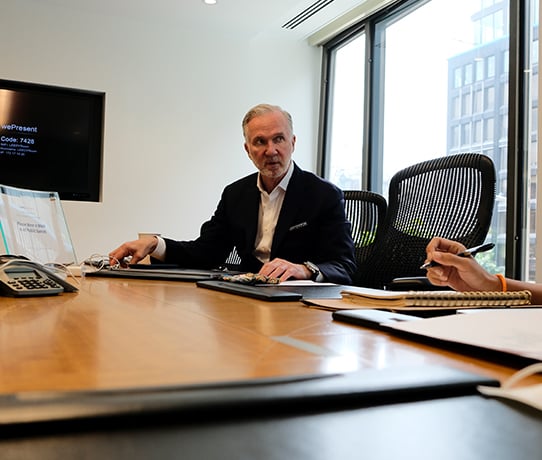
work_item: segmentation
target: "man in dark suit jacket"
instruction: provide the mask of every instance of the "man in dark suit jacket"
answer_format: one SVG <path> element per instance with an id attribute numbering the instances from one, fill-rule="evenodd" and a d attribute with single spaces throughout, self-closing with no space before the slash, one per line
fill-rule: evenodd
<path id="1" fill-rule="evenodd" d="M 215 268 L 223 264 L 234 246 L 241 259 L 240 270 L 259 273 L 285 281 L 289 279 L 310 279 L 350 285 L 356 266 L 350 224 L 345 217 L 343 192 L 336 186 L 309 172 L 301 170 L 291 159 L 296 140 L 290 114 L 277 106 L 262 104 L 251 109 L 243 118 L 244 147 L 259 172 L 240 179 L 225 188 L 214 215 L 202 225 L 199 237 L 192 241 L 178 241 L 156 237 L 145 237 L 125 243 L 109 254 L 112 262 L 131 256 L 131 263 L 136 263 L 148 254 L 155 259 L 189 268 Z"/>

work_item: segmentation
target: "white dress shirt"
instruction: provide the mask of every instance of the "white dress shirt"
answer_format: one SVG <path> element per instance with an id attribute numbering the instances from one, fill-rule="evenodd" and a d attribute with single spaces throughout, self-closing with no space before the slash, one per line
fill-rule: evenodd
<path id="1" fill-rule="evenodd" d="M 290 166 L 286 174 L 279 184 L 269 193 L 266 192 L 263 186 L 260 175 L 258 175 L 258 180 L 257 185 L 260 192 L 260 199 L 258 227 L 253 255 L 263 263 L 270 261 L 270 257 L 272 242 L 276 226 L 284 199 L 289 181 L 293 173 L 293 163 L 291 160 Z"/>

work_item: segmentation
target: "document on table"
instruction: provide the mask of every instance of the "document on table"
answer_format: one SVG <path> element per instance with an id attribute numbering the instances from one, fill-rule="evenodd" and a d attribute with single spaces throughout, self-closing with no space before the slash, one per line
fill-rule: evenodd
<path id="1" fill-rule="evenodd" d="M 526 358 L 542 361 L 542 307 L 538 308 L 529 308 L 501 309 L 495 310 L 491 309 L 472 313 L 451 315 L 425 319 L 421 321 L 398 322 L 387 325 L 391 329 L 410 333 L 434 339 L 475 346 L 490 350 L 504 352 Z"/>

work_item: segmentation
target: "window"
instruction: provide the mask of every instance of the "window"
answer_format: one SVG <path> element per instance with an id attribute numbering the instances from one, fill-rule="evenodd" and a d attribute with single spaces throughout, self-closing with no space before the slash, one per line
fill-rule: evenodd
<path id="1" fill-rule="evenodd" d="M 535 226 L 537 207 L 536 199 L 537 175 L 537 155 L 538 147 L 537 143 L 538 135 L 538 84 L 539 76 L 538 72 L 539 28 L 539 0 L 531 0 L 526 2 L 531 6 L 526 12 L 527 18 L 526 23 L 528 27 L 524 34 L 525 42 L 528 43 L 524 68 L 522 69 L 522 74 L 527 74 L 530 78 L 523 80 L 527 82 L 523 90 L 525 97 L 525 102 L 522 107 L 525 126 L 523 145 L 527 153 L 523 173 L 527 180 L 522 183 L 526 202 L 524 206 L 525 210 L 524 228 L 528 229 L 529 235 L 525 238 L 522 262 L 519 272 L 529 274 L 528 279 L 534 279 L 536 272 L 535 258 L 536 236 Z"/>
<path id="2" fill-rule="evenodd" d="M 462 125 L 462 145 L 465 146 L 469 146 L 471 143 L 471 125 L 470 123 L 466 123 Z M 469 150 L 468 147 L 467 150 Z"/>
<path id="3" fill-rule="evenodd" d="M 487 72 L 486 74 L 486 78 L 490 79 L 495 77 L 495 56 L 488 56 L 486 62 L 486 68 Z"/>
<path id="4" fill-rule="evenodd" d="M 484 120 L 484 139 L 482 139 L 486 142 L 495 140 L 494 139 L 494 118 L 488 118 Z"/>
<path id="5" fill-rule="evenodd" d="M 493 158 L 497 173 L 497 197 L 493 223 L 488 237 L 498 245 L 492 260 L 488 260 L 488 269 L 503 270 L 510 276 L 534 279 L 533 268 L 522 263 L 533 258 L 522 255 L 532 253 L 535 235 L 525 238 L 508 216 L 507 210 L 537 212 L 532 206 L 535 197 L 536 159 L 537 126 L 532 114 L 538 105 L 537 95 L 538 68 L 531 61 L 538 62 L 538 0 L 513 3 L 507 0 L 405 0 L 362 20 L 351 29 L 336 37 L 324 46 L 327 82 L 323 112 L 325 130 L 322 134 L 322 172 L 343 189 L 347 183 L 386 194 L 389 180 L 398 170 L 426 159 L 463 152 L 481 152 Z M 526 165 L 523 171 L 509 170 L 508 155 L 523 155 L 527 156 L 516 163 Z M 344 57 L 346 48 L 356 46 L 354 37 L 360 38 L 359 50 Z M 531 228 L 532 212 L 525 212 L 525 228 Z M 509 119 L 513 126 L 525 127 L 524 134 L 508 128 Z M 348 126 L 348 134 L 340 134 L 337 125 Z M 506 255 L 509 247 L 522 248 Z M 370 100 L 363 101 L 363 94 L 370 95 Z M 524 183 L 518 184 L 517 177 L 525 178 Z M 355 179 L 343 182 L 348 175 Z M 520 196 L 525 202 L 516 202 Z M 520 243 L 513 235 L 519 235 Z"/>
<path id="6" fill-rule="evenodd" d="M 482 112 L 483 110 L 483 102 L 482 104 L 483 98 L 483 89 L 479 89 L 475 91 L 474 96 L 474 101 L 473 112 L 474 114 L 478 114 Z"/>
<path id="7" fill-rule="evenodd" d="M 465 67 L 465 73 L 464 84 L 467 85 L 472 84 L 473 80 L 473 65 L 472 63 L 468 63 Z"/>
<path id="8" fill-rule="evenodd" d="M 491 86 L 492 87 L 487 87 L 485 91 L 484 106 L 484 111 L 493 111 L 495 107 L 495 88 Z"/>
<path id="9" fill-rule="evenodd" d="M 334 83 L 330 97 L 332 104 L 331 109 L 334 115 L 330 121 L 329 140 L 329 162 L 326 169 L 328 177 L 335 183 L 344 190 L 361 188 L 361 165 L 358 159 L 362 151 L 364 118 L 362 109 L 364 105 L 364 71 L 365 35 L 362 34 L 338 48 L 334 54 Z"/>
<path id="10" fill-rule="evenodd" d="M 482 120 L 476 120 L 474 123 L 473 139 L 473 143 L 478 144 L 482 143 L 482 131 L 483 125 Z"/>
<path id="11" fill-rule="evenodd" d="M 455 96 L 452 100 L 452 118 L 455 119 L 459 118 L 461 113 L 460 106 L 461 108 L 460 102 L 460 98 L 459 96 Z"/>
<path id="12" fill-rule="evenodd" d="M 454 69 L 454 88 L 458 88 L 462 86 L 462 68 L 458 68 Z"/>
<path id="13" fill-rule="evenodd" d="M 471 110 L 472 105 L 471 102 L 471 94 L 472 93 L 468 92 L 462 95 L 462 115 L 464 116 L 471 115 L 472 111 Z"/>
<path id="14" fill-rule="evenodd" d="M 460 138 L 459 131 L 460 127 L 461 126 L 457 125 L 451 128 L 452 131 L 451 136 L 451 144 L 452 148 L 456 148 L 459 147 L 460 143 Z"/>
<path id="15" fill-rule="evenodd" d="M 476 12 L 471 0 L 462 0 L 460 6 L 457 0 L 435 0 L 428 2 L 418 2 L 408 9 L 408 15 L 404 10 L 397 16 L 391 15 L 375 21 L 374 59 L 379 65 L 374 68 L 373 80 L 384 82 L 374 94 L 379 98 L 372 103 L 384 112 L 375 119 L 380 121 L 379 136 L 372 139 L 373 146 L 380 150 L 381 171 L 372 171 L 375 190 L 387 190 L 388 181 L 396 171 L 417 162 L 446 154 L 448 148 L 446 134 L 448 121 L 447 108 L 452 97 L 458 94 L 461 98 L 461 111 L 460 144 L 461 148 L 470 142 L 470 119 L 466 127 L 464 118 L 472 116 L 472 94 L 465 82 L 472 81 L 471 71 L 474 59 L 450 60 L 455 56 L 469 52 L 472 46 L 471 16 Z M 454 81 L 455 91 L 448 91 L 449 68 L 455 69 Z"/>
<path id="16" fill-rule="evenodd" d="M 477 58 L 475 60 L 475 77 L 476 81 L 482 81 L 484 78 L 484 63 L 483 59 Z"/>

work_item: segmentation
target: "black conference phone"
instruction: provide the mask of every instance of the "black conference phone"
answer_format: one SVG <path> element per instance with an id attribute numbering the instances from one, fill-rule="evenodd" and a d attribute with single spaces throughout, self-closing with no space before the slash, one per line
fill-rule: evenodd
<path id="1" fill-rule="evenodd" d="M 63 292 L 76 292 L 78 289 L 53 272 L 50 268 L 21 256 L 5 255 L 0 255 L 0 295 L 17 297 L 26 296 L 38 296 L 59 294 Z"/>

